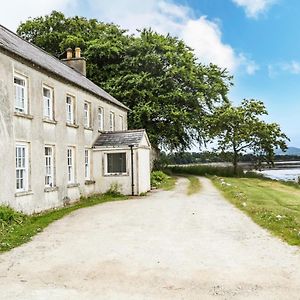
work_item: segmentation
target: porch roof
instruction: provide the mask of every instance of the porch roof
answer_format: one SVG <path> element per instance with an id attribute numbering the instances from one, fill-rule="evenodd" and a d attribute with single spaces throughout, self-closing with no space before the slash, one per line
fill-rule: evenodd
<path id="1" fill-rule="evenodd" d="M 99 136 L 95 142 L 93 146 L 96 147 L 112 147 L 127 146 L 131 145 L 138 146 L 141 142 L 146 132 L 144 129 L 138 129 L 136 130 L 119 131 L 107 132 L 102 132 Z"/>

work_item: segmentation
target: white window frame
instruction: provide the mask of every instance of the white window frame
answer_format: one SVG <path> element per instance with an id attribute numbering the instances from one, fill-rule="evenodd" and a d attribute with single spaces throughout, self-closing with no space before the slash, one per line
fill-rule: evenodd
<path id="1" fill-rule="evenodd" d="M 55 177 L 54 173 L 55 165 L 55 159 L 54 146 L 49 145 L 45 145 L 44 149 L 45 165 L 45 187 L 54 187 L 55 185 Z M 50 154 L 46 154 L 46 148 L 50 149 Z"/>
<path id="2" fill-rule="evenodd" d="M 16 191 L 19 192 L 24 192 L 29 190 L 29 157 L 28 150 L 29 148 L 27 143 L 17 143 L 15 147 L 15 156 L 16 162 L 15 166 L 16 170 Z"/>
<path id="3" fill-rule="evenodd" d="M 68 184 L 72 184 L 75 183 L 75 148 L 73 147 L 68 147 L 67 150 L 67 173 L 68 179 L 67 177 Z"/>
<path id="4" fill-rule="evenodd" d="M 21 113 L 28 114 L 28 78 L 19 74 L 15 73 L 14 76 L 13 83 L 14 81 L 14 97 L 15 101 L 14 106 L 15 104 L 15 111 Z M 24 85 L 21 85 L 17 83 L 15 83 L 15 79 L 19 80 L 24 81 Z M 23 94 L 20 96 L 20 93 Z M 20 97 L 19 97 L 18 97 L 19 94 Z"/>
<path id="5" fill-rule="evenodd" d="M 119 115 L 120 126 L 120 130 L 123 131 L 124 131 L 124 117 L 121 115 Z"/>
<path id="6" fill-rule="evenodd" d="M 110 114 L 109 124 L 110 126 L 110 131 L 115 131 L 115 113 L 111 111 Z"/>
<path id="7" fill-rule="evenodd" d="M 128 157 L 128 153 L 125 151 L 117 151 L 115 152 L 109 152 L 105 153 L 104 173 L 104 175 L 108 175 L 112 176 L 113 175 L 120 176 L 128 175 L 128 162 L 129 164 Z M 112 155 L 110 154 L 125 154 L 125 159 L 126 164 L 125 166 L 126 168 L 125 172 L 108 172 L 108 155 Z"/>
<path id="8" fill-rule="evenodd" d="M 86 101 L 84 103 L 84 127 L 86 128 L 90 128 L 91 126 L 91 103 Z"/>
<path id="9" fill-rule="evenodd" d="M 70 95 L 67 95 L 66 98 L 66 123 L 69 124 L 74 125 L 75 123 L 75 97 Z M 67 101 L 70 100 L 70 102 Z"/>
<path id="10" fill-rule="evenodd" d="M 103 107 L 98 107 L 98 130 L 103 131 L 104 129 L 104 111 Z"/>
<path id="11" fill-rule="evenodd" d="M 53 88 L 43 85 L 42 89 L 43 97 L 43 117 L 46 119 L 53 120 L 54 118 L 54 99 L 53 94 L 54 96 Z M 44 94 L 44 90 L 48 90 L 50 93 L 50 97 L 45 96 Z"/>
<path id="12" fill-rule="evenodd" d="M 91 153 L 90 149 L 86 148 L 84 150 L 84 165 L 85 169 L 84 167 L 85 173 L 85 180 L 90 180 L 91 178 Z"/>

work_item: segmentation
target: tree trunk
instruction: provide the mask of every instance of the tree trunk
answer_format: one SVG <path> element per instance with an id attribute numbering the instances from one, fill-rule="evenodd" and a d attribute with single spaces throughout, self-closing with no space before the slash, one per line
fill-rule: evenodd
<path id="1" fill-rule="evenodd" d="M 237 151 L 234 150 L 233 158 L 233 162 L 234 174 L 236 177 L 238 174 L 238 155 Z"/>
<path id="2" fill-rule="evenodd" d="M 157 146 L 153 146 L 152 144 L 151 153 L 150 166 L 152 171 L 154 166 L 155 161 L 159 159 L 160 154 L 160 150 Z"/>

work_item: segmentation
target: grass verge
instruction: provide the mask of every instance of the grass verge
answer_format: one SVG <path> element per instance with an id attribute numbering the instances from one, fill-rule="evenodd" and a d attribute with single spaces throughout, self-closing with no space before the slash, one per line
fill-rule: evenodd
<path id="1" fill-rule="evenodd" d="M 174 189 L 177 178 L 173 176 L 170 176 L 161 171 L 153 171 L 151 174 L 151 187 L 154 188 L 160 188 L 164 190 L 170 190 Z"/>
<path id="2" fill-rule="evenodd" d="M 212 179 L 216 187 L 220 189 L 226 198 L 237 207 L 251 217 L 254 222 L 267 229 L 274 235 L 279 237 L 291 245 L 300 245 L 300 190 L 294 186 L 289 186 L 280 182 L 251 178 L 227 178 L 213 177 Z"/>
<path id="3" fill-rule="evenodd" d="M 177 178 L 173 176 L 168 176 L 168 177 L 165 181 L 160 184 L 159 188 L 160 188 L 166 191 L 173 190 L 175 187 L 175 183 L 176 185 Z"/>
<path id="4" fill-rule="evenodd" d="M 35 235 L 40 232 L 51 223 L 80 208 L 88 207 L 106 202 L 125 200 L 129 198 L 121 195 L 105 194 L 90 197 L 88 198 L 83 198 L 79 201 L 66 207 L 61 208 L 42 213 L 29 216 L 16 212 L 9 208 L 8 207 L 0 206 L 0 253 L 11 249 L 29 241 Z"/>
<path id="5" fill-rule="evenodd" d="M 201 184 L 199 178 L 195 176 L 187 176 L 188 181 L 189 179 L 189 184 L 187 189 L 187 193 L 189 196 L 193 194 L 195 194 L 199 192 L 201 188 Z"/>

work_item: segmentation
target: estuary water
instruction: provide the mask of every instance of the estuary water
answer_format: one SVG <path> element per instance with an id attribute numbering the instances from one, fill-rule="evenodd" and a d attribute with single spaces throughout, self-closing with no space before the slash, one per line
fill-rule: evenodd
<path id="1" fill-rule="evenodd" d="M 294 168 L 288 169 L 271 169 L 260 171 L 259 173 L 263 174 L 264 176 L 272 179 L 290 181 L 298 181 L 298 177 L 300 176 L 300 168 Z"/>

